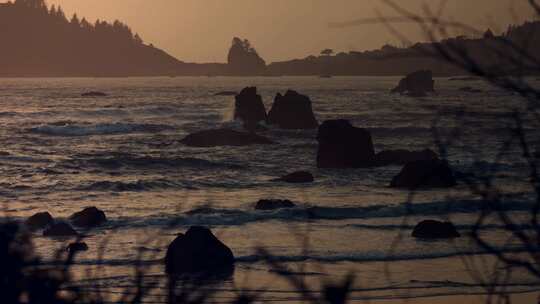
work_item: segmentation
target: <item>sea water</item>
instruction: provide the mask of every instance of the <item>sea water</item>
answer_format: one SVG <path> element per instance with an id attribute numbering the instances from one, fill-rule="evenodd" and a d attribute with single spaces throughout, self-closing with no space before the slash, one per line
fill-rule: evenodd
<path id="1" fill-rule="evenodd" d="M 467 237 L 483 205 L 462 182 L 454 189 L 420 191 L 411 196 L 409 191 L 389 188 L 390 180 L 401 170 L 401 166 L 342 170 L 318 169 L 316 165 L 316 130 L 288 131 L 271 127 L 264 134 L 278 144 L 241 147 L 192 148 L 181 145 L 180 140 L 190 132 L 221 127 L 240 128 L 242 124 L 232 121 L 234 97 L 214 95 L 221 91 L 238 91 L 247 86 L 257 86 L 269 111 L 275 94 L 291 89 L 310 96 L 318 121 L 341 118 L 371 132 L 376 150 L 395 149 L 418 150 L 428 148 L 445 153 L 452 166 L 459 172 L 492 172 L 497 178 L 497 185 L 509 196 L 503 208 L 515 218 L 525 220 L 533 198 L 528 181 L 527 164 L 519 156 L 519 145 L 514 142 L 506 153 L 500 153 L 515 124 L 509 113 L 515 109 L 526 109 L 527 103 L 519 97 L 480 81 L 467 82 L 436 78 L 437 93 L 420 99 L 388 93 L 399 79 L 394 77 L 275 77 L 269 78 L 181 77 L 175 78 L 132 78 L 0 79 L 0 200 L 6 218 L 20 220 L 37 212 L 48 211 L 59 219 L 88 206 L 95 206 L 107 212 L 108 223 L 87 233 L 85 240 L 91 249 L 78 255 L 75 270 L 78 280 L 113 290 L 122 290 L 133 285 L 133 267 L 138 259 L 145 260 L 148 281 L 164 281 L 162 261 L 169 242 L 193 225 L 206 225 L 232 249 L 237 260 L 234 275 L 211 286 L 225 299 L 240 290 L 262 293 L 261 298 L 274 301 L 297 301 L 301 297 L 290 284 L 290 278 L 300 278 L 307 281 L 315 293 L 320 292 L 322 284 L 339 281 L 352 272 L 356 277 L 353 299 L 394 299 L 441 295 L 456 295 L 486 292 L 485 284 L 471 273 L 489 276 L 495 268 L 477 269 L 471 266 L 489 259 L 484 250 Z M 428 242 L 410 238 L 410 230 L 422 219 L 451 219 L 464 236 L 456 240 Z M 524 249 L 507 234 L 500 223 L 495 221 L 482 229 L 482 235 L 498 248 L 508 252 L 519 252 Z M 540 282 L 518 269 L 507 284 L 510 292 L 538 291 Z M 38 231 L 34 239 L 36 250 L 47 262 L 66 242 L 42 237 Z M 313 184 L 283 184 L 269 181 L 295 170 L 308 170 L 315 175 Z M 297 204 L 296 208 L 271 211 L 255 211 L 254 206 L 258 199 L 291 199 Z M 273 269 L 262 252 L 268 253 L 289 271 L 284 274 Z M 85 91 L 103 91 L 109 96 L 89 98 L 80 96 Z M 537 129 L 529 128 L 527 132 L 534 145 L 539 145 Z M 458 90 L 465 85 L 484 90 L 478 94 Z M 89 277 L 87 269 L 101 269 Z M 447 149 L 439 150 L 441 137 Z"/>

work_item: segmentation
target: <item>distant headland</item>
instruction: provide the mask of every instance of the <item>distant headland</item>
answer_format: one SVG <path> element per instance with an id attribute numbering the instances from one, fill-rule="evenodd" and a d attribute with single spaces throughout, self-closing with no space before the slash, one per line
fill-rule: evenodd
<path id="1" fill-rule="evenodd" d="M 516 73 L 527 74 L 526 66 L 515 66 L 515 57 L 524 55 L 508 44 L 508 41 L 524 50 L 531 59 L 540 61 L 540 21 L 528 22 L 518 26 L 510 26 L 506 32 L 497 37 L 489 30 L 481 37 L 473 38 L 462 36 L 431 43 L 420 43 L 407 47 L 384 46 L 378 50 L 359 52 L 335 53 L 330 49 L 323 50 L 320 55 L 267 64 L 247 39 L 233 38 L 227 63 L 187 63 L 177 59 L 151 44 L 145 44 L 141 37 L 120 21 L 109 23 L 98 20 L 93 24 L 78 16 L 66 17 L 61 7 L 47 6 L 44 0 L 18 0 L 0 4 L 0 77 L 111 77 L 134 76 L 305 76 L 313 75 L 374 76 L 403 75 L 418 69 L 431 70 L 435 76 L 451 76 L 465 74 L 460 69 L 445 62 L 435 51 L 439 49 L 461 49 L 485 69 L 506 75 Z"/>

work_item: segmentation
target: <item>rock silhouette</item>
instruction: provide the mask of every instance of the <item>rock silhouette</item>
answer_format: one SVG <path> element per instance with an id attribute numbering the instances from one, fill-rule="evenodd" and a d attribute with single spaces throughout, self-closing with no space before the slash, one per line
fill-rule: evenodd
<path id="1" fill-rule="evenodd" d="M 416 225 L 411 235 L 416 238 L 433 239 L 441 239 L 456 238 L 461 236 L 454 225 L 449 222 L 444 222 L 432 220 L 425 220 Z"/>
<path id="2" fill-rule="evenodd" d="M 54 223 L 54 219 L 50 213 L 46 212 L 42 212 L 33 215 L 26 220 L 25 222 L 26 228 L 27 226 L 29 230 L 34 231 L 46 228 Z"/>
<path id="3" fill-rule="evenodd" d="M 77 227 L 86 228 L 92 228 L 100 225 L 106 222 L 107 220 L 105 213 L 101 210 L 95 207 L 88 207 L 81 211 L 73 214 L 69 218 L 72 224 Z"/>
<path id="4" fill-rule="evenodd" d="M 59 222 L 50 226 L 46 229 L 44 230 L 43 235 L 47 237 L 66 237 L 79 236 L 78 232 L 73 229 L 72 226 L 67 223 L 63 222 Z"/>
<path id="5" fill-rule="evenodd" d="M 88 246 L 85 242 L 73 242 L 75 243 L 70 243 L 65 250 L 71 253 L 77 252 L 88 251 L 89 247 Z"/>
<path id="6" fill-rule="evenodd" d="M 310 172 L 304 171 L 298 171 L 286 175 L 280 178 L 272 180 L 277 182 L 296 183 L 310 183 L 314 181 L 314 177 L 313 176 Z"/>
<path id="7" fill-rule="evenodd" d="M 288 208 L 294 208 L 296 205 L 292 202 L 289 200 L 278 200 L 264 199 L 266 200 L 261 200 L 256 203 L 255 208 L 257 210 L 272 210 Z"/>
<path id="8" fill-rule="evenodd" d="M 266 122 L 267 118 L 266 110 L 261 96 L 257 92 L 257 87 L 245 87 L 235 98 L 235 104 L 234 119 L 243 121 L 246 125 L 255 125 L 261 122 Z"/>
<path id="9" fill-rule="evenodd" d="M 248 75 L 263 75 L 266 71 L 266 63 L 259 55 L 255 49 L 247 39 L 243 40 L 236 37 L 233 39 L 231 47 L 228 54 L 228 69 L 231 75 L 245 76 Z"/>
<path id="10" fill-rule="evenodd" d="M 317 140 L 319 141 L 317 160 L 317 166 L 320 168 L 356 168 L 369 167 L 375 165 L 375 154 L 371 135 L 368 130 L 354 127 L 346 120 L 329 120 L 321 124 L 318 130 Z"/>
<path id="11" fill-rule="evenodd" d="M 412 189 L 417 188 L 439 188 L 452 187 L 456 185 L 456 180 L 452 171 L 447 162 L 439 159 L 432 160 L 424 160 L 407 163 L 398 175 L 394 177 L 391 183 L 391 187 Z"/>
<path id="12" fill-rule="evenodd" d="M 217 129 L 213 130 L 207 130 L 194 133 L 187 136 L 180 141 L 187 146 L 196 147 L 205 147 L 228 146 L 243 146 L 259 144 L 273 144 L 274 142 L 267 138 L 253 133 L 243 132 L 227 129 Z"/>
<path id="13" fill-rule="evenodd" d="M 224 244 L 220 240 L 216 238 L 208 228 L 195 226 L 189 229 L 185 234 L 180 234 L 168 247 L 165 259 L 166 273 L 171 274 L 187 274 L 191 273 L 212 274 L 223 272 L 229 272 L 233 266 L 235 261 L 232 251 Z"/>
<path id="14" fill-rule="evenodd" d="M 309 97 L 298 93 L 296 91 L 288 90 L 285 95 L 277 94 L 271 109 L 268 114 L 268 123 L 283 129 L 314 129 L 318 127 L 318 123 L 313 112 L 312 106 L 312 102 Z"/>
<path id="15" fill-rule="evenodd" d="M 412 151 L 399 149 L 397 150 L 385 150 L 377 153 L 375 157 L 377 165 L 381 166 L 392 165 L 404 165 L 408 163 L 416 161 L 429 160 L 433 160 L 438 159 L 438 155 L 433 151 L 429 149 L 422 150 L 418 151 Z"/>
<path id="16" fill-rule="evenodd" d="M 426 95 L 427 92 L 434 92 L 434 84 L 433 75 L 431 71 L 427 70 L 420 70 L 407 75 L 405 78 L 401 79 L 397 87 L 392 90 L 393 93 L 405 94 L 416 97 L 420 97 Z"/>

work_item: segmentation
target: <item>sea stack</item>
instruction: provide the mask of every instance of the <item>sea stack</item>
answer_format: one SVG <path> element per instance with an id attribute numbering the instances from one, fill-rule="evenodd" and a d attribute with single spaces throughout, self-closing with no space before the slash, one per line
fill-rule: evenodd
<path id="1" fill-rule="evenodd" d="M 245 125 L 251 126 L 256 125 L 261 122 L 266 122 L 267 118 L 266 110 L 261 96 L 257 92 L 257 87 L 245 87 L 235 98 L 235 104 L 234 119 L 243 121 Z"/>
<path id="2" fill-rule="evenodd" d="M 316 129 L 319 125 L 312 110 L 312 102 L 308 96 L 297 93 L 296 91 L 288 90 L 285 95 L 277 94 L 272 107 L 268 114 L 268 124 L 275 125 L 282 129 Z"/>

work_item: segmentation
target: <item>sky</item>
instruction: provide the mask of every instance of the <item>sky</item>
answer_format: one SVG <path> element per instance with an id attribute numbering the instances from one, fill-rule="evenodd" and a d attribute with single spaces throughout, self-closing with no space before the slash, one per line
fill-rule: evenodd
<path id="1" fill-rule="evenodd" d="M 117 19 L 127 24 L 142 37 L 145 43 L 151 43 L 183 61 L 192 62 L 225 62 L 227 54 L 232 38 L 236 36 L 248 39 L 267 62 L 279 61 L 319 54 L 322 49 L 329 48 L 339 51 L 360 51 L 378 48 L 387 43 L 399 45 L 399 40 L 382 24 L 359 25 L 339 28 L 328 26 L 332 23 L 374 18 L 379 14 L 386 16 L 398 16 L 380 0 L 47 0 L 49 4 L 61 5 L 66 13 L 70 15 L 76 12 L 79 17 L 86 17 L 90 22 L 98 19 L 110 21 Z M 481 29 L 489 27 L 501 32 L 509 24 L 521 22 L 533 18 L 533 13 L 525 0 L 448 0 L 442 14 L 447 19 L 463 22 Z M 433 8 L 439 7 L 440 0 L 393 0 L 398 4 L 413 11 L 420 12 L 426 3 Z M 419 41 L 424 38 L 416 26 L 409 24 L 398 24 L 398 30 L 411 40 Z"/>

